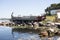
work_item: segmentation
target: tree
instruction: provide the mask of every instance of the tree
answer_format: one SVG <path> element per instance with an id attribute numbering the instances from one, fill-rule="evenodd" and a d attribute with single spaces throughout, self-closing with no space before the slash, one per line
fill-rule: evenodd
<path id="1" fill-rule="evenodd" d="M 60 9 L 60 3 L 56 4 L 51 4 L 51 6 L 46 8 L 45 10 L 46 14 L 48 11 L 48 15 L 51 15 L 50 11 L 53 10 Z"/>

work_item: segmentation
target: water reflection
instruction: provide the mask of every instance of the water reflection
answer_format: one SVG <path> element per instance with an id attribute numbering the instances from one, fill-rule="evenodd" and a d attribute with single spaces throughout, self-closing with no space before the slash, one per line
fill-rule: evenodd
<path id="1" fill-rule="evenodd" d="M 5 27 L 0 26 L 0 40 L 13 40 L 11 32 L 12 32 L 12 29 L 8 27 L 3 26 Z"/>
<path id="2" fill-rule="evenodd" d="M 49 37 L 48 39 L 48 37 L 44 37 L 43 39 L 43 37 L 39 37 L 39 36 L 36 32 L 24 30 L 16 29 L 11 30 L 13 31 L 13 35 L 14 39 L 23 40 L 60 40 L 60 36 Z"/>
<path id="3" fill-rule="evenodd" d="M 31 33 L 31 31 L 27 32 L 25 30 L 21 31 L 23 30 L 19 30 L 15 29 L 15 30 L 9 27 L 6 27 L 0 26 L 0 40 L 60 40 L 60 36 L 56 36 L 48 38 L 48 37 L 43 38 L 39 37 L 40 36 L 36 33 L 32 31 Z M 24 33 L 24 31 L 25 31 L 25 32 Z"/>
<path id="4" fill-rule="evenodd" d="M 13 33 L 13 37 L 14 39 L 23 40 L 41 40 L 38 34 L 31 32 L 26 32 L 25 30 L 25 32 L 22 30 L 17 31 L 17 29 L 15 30 L 14 28 Z"/>

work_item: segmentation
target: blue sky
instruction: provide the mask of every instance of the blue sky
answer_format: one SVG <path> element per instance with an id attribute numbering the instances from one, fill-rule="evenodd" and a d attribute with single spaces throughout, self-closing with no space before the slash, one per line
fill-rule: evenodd
<path id="1" fill-rule="evenodd" d="M 30 14 L 35 15 L 39 15 L 44 13 L 46 12 L 44 12 L 46 8 L 50 6 L 50 4 L 55 3 L 60 3 L 60 0 L 0 0 L 0 18 L 10 18 L 11 16 L 12 11 L 14 14 L 14 16 L 19 16 L 17 15 L 22 16 L 26 15 L 24 16 L 28 15 L 32 15 Z"/>

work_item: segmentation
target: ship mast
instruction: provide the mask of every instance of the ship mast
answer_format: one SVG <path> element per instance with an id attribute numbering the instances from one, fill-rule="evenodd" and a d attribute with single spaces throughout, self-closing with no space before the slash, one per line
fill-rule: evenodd
<path id="1" fill-rule="evenodd" d="M 13 18 L 13 13 L 12 11 L 11 18 Z"/>

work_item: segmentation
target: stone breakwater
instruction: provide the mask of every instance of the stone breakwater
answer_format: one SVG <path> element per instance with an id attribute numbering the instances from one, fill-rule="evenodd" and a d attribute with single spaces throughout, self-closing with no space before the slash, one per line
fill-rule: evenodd
<path id="1" fill-rule="evenodd" d="M 18 30 L 21 31 L 19 30 L 24 31 L 29 31 L 27 32 L 31 31 L 29 32 L 35 32 L 39 34 L 41 36 L 50 36 L 59 35 L 60 33 L 60 29 L 56 27 L 57 26 L 50 23 L 44 24 L 41 22 L 28 23 L 26 24 L 27 23 L 19 24 L 15 24 L 10 22 L 10 23 L 5 22 L 5 23 L 0 24 L 1 25 L 5 25 L 10 26 L 14 29 L 14 30 Z M 11 26 L 16 26 L 14 27 Z"/>
<path id="2" fill-rule="evenodd" d="M 41 36 L 45 36 L 43 37 L 47 36 L 50 37 L 55 35 L 59 35 L 60 34 L 60 30 L 54 23 L 54 25 L 50 23 L 46 24 L 36 22 L 34 23 L 22 24 L 21 24 L 17 26 L 13 27 L 13 29 L 18 29 L 16 30 L 21 29 L 18 31 L 22 30 L 20 31 L 24 30 L 22 31 L 29 31 L 27 32 L 31 31 L 29 32 L 35 32 L 39 34 Z"/>

